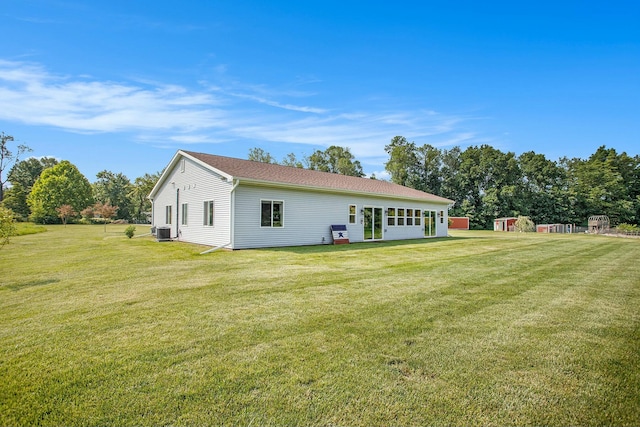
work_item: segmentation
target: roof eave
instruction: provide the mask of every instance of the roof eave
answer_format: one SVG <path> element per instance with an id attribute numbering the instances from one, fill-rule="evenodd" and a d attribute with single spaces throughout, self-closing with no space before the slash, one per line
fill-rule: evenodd
<path id="1" fill-rule="evenodd" d="M 163 185 L 171 171 L 175 168 L 179 161 L 181 157 L 187 158 L 192 161 L 209 170 L 225 178 L 230 181 L 234 178 L 232 176 L 204 162 L 182 150 L 178 150 L 164 170 L 163 173 L 154 187 L 147 198 L 153 199 L 155 195 Z"/>

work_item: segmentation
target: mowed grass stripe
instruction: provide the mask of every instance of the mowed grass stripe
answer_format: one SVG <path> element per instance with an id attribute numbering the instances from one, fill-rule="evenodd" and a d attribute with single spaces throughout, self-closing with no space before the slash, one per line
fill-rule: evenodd
<path id="1" fill-rule="evenodd" d="M 449 239 L 213 253 L 199 257 L 200 247 L 178 243 L 160 244 L 146 238 L 127 240 L 117 226 L 101 227 L 50 227 L 47 233 L 18 237 L 0 256 L 4 271 L 0 283 L 0 373 L 5 380 L 0 390 L 0 424 L 78 425 L 83 424 L 152 425 L 232 424 L 453 425 L 529 424 L 634 425 L 640 421 L 638 364 L 639 241 L 586 236 L 523 235 L 481 232 L 459 232 Z"/>

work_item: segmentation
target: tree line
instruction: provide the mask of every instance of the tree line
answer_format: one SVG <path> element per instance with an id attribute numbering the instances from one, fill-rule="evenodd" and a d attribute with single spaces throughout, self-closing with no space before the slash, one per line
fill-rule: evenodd
<path id="1" fill-rule="evenodd" d="M 29 220 L 39 223 L 58 223 L 80 218 L 88 223 L 97 220 L 111 219 L 127 221 L 146 222 L 152 206 L 147 198 L 161 173 L 147 174 L 137 178 L 132 183 L 124 174 L 103 170 L 96 175 L 96 180 L 93 184 L 68 160 L 59 161 L 50 157 L 19 159 L 20 155 L 31 151 L 26 145 L 20 145 L 14 154 L 7 145 L 14 139 L 2 133 L 0 143 L 0 206 L 11 210 L 17 219 L 25 221 Z M 11 165 L 4 179 L 2 173 Z M 7 181 L 10 185 L 5 188 Z"/>
<path id="2" fill-rule="evenodd" d="M 466 216 L 470 218 L 470 228 L 491 230 L 494 218 L 527 216 L 537 224 L 568 223 L 585 226 L 589 216 L 602 214 L 610 217 L 612 224 L 637 224 L 640 220 L 640 155 L 631 156 L 601 145 L 588 159 L 562 157 L 557 162 L 531 150 L 518 156 L 512 152 L 503 152 L 488 145 L 470 146 L 463 150 L 457 146 L 450 149 L 440 149 L 428 144 L 418 145 L 402 136 L 396 136 L 384 148 L 389 157 L 384 166 L 392 182 L 451 199 L 455 202 L 449 212 L 449 216 Z M 307 168 L 355 176 L 364 176 L 360 162 L 356 160 L 347 148 L 333 146 L 323 151 L 318 150 L 303 159 Z M 249 159 L 271 163 L 279 163 L 269 154 L 258 147 L 249 151 Z M 299 167 L 305 166 L 290 153 L 280 164 Z"/>
<path id="3" fill-rule="evenodd" d="M 384 147 L 389 157 L 384 166 L 392 182 L 451 199 L 455 202 L 449 212 L 450 216 L 468 216 L 473 229 L 491 229 L 494 218 L 528 216 L 537 224 L 554 223 L 571 223 L 585 226 L 590 215 L 608 215 L 612 224 L 637 224 L 640 220 L 640 158 L 601 145 L 588 159 L 562 157 L 556 162 L 532 151 L 517 156 L 512 152 L 504 152 L 487 145 L 440 149 L 428 144 L 418 145 L 402 136 L 396 136 Z M 94 183 L 90 183 L 72 163 L 47 157 L 18 159 L 30 149 L 20 144 L 15 154 L 9 150 L 8 143 L 14 139 L 2 132 L 0 142 L 0 205 L 12 211 L 20 219 L 43 223 L 57 223 L 80 217 L 88 221 L 96 217 L 145 222 L 152 207 L 147 197 L 160 176 L 160 172 L 137 177 L 133 183 L 125 175 L 106 170 L 99 172 Z M 247 158 L 251 160 L 361 177 L 365 176 L 361 164 L 346 147 L 331 146 L 325 150 L 318 150 L 300 160 L 292 153 L 279 162 L 260 147 L 251 149 Z M 9 174 L 3 174 L 10 165 Z"/>
<path id="4" fill-rule="evenodd" d="M 450 212 L 450 216 L 469 216 L 472 228 L 490 228 L 495 217 L 506 217 L 529 216 L 536 224 L 555 223 L 571 223 L 585 225 L 589 216 L 598 214 L 609 215 L 613 225 L 624 223 L 637 224 L 640 217 L 640 156 L 631 157 L 612 148 L 600 147 L 587 160 L 564 157 L 555 162 L 531 150 L 518 156 L 511 152 L 503 152 L 488 145 L 471 146 L 463 150 L 459 147 L 448 149 L 439 149 L 428 144 L 419 146 L 401 136 L 395 136 L 385 148 L 390 157 L 385 166 L 393 182 L 449 198 L 456 202 Z"/>

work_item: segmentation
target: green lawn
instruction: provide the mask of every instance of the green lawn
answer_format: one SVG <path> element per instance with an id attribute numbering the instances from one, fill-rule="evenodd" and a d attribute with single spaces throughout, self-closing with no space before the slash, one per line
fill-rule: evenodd
<path id="1" fill-rule="evenodd" d="M 148 237 L 126 239 L 123 226 L 87 226 L 47 227 L 47 232 L 16 237 L 0 251 L 0 425 L 571 425 L 640 425 L 640 240 L 581 235 L 547 235 L 457 231 L 452 238 L 413 241 L 240 251 L 198 255 L 205 247 L 176 243 L 158 243 Z M 149 229 L 138 225 L 138 235 Z"/>

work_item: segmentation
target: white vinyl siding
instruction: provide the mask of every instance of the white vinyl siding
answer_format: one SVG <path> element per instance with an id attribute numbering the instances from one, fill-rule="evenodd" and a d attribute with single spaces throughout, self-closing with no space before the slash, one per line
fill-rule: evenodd
<path id="1" fill-rule="evenodd" d="M 209 169 L 188 159 L 184 159 L 180 159 L 166 177 L 162 186 L 154 195 L 153 206 L 154 212 L 153 217 L 155 226 L 171 225 L 163 223 L 166 217 L 165 206 L 172 206 L 173 216 L 180 207 L 176 206 L 178 190 L 179 190 L 179 203 L 189 205 L 188 226 L 172 224 L 172 235 L 179 235 L 182 241 L 212 246 L 229 245 L 231 241 L 231 222 L 230 218 L 231 208 L 231 196 L 232 182 L 224 180 Z M 200 218 L 204 218 L 204 208 L 203 201 L 215 200 L 214 219 L 215 226 L 205 226 Z M 185 171 L 181 172 L 182 160 L 186 162 Z"/>
<path id="2" fill-rule="evenodd" d="M 236 191 L 235 249 L 267 247 L 328 244 L 332 242 L 330 224 L 346 224 L 351 242 L 364 242 L 363 225 L 359 219 L 360 213 L 356 208 L 356 224 L 351 224 L 346 213 L 350 212 L 350 205 L 363 206 L 381 206 L 385 212 L 389 207 L 394 209 L 403 202 L 392 199 L 331 193 L 319 191 L 308 191 L 262 186 L 240 185 Z M 393 227 L 384 226 L 383 234 L 385 240 L 419 239 L 424 237 L 422 222 L 417 220 L 415 215 L 429 209 L 442 209 L 442 204 L 414 202 L 412 207 L 413 215 L 413 226 Z M 265 227 L 261 226 L 261 201 L 283 201 L 285 227 L 281 228 Z M 446 236 L 447 229 L 438 230 L 438 236 Z M 407 208 L 403 208 L 403 219 L 406 219 Z M 386 218 L 382 224 L 387 224 Z"/>

